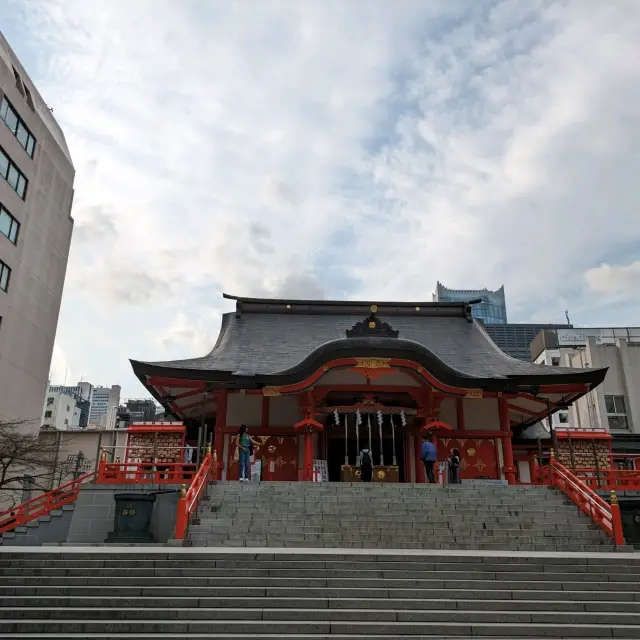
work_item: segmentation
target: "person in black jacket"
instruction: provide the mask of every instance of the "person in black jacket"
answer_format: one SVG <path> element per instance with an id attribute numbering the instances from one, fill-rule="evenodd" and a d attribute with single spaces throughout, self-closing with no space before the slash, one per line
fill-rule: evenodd
<path id="1" fill-rule="evenodd" d="M 460 476 L 459 474 L 460 470 L 461 458 L 460 453 L 458 449 L 453 449 L 452 454 L 449 460 L 449 484 L 460 484 Z"/>

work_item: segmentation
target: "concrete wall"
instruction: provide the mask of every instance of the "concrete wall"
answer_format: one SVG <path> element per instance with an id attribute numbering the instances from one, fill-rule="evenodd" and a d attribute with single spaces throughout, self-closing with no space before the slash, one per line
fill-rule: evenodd
<path id="1" fill-rule="evenodd" d="M 29 184 L 23 201 L 6 181 L 0 177 L 0 202 L 21 225 L 16 246 L 0 233 L 0 259 L 12 269 L 8 292 L 0 291 L 0 416 L 9 419 L 33 421 L 26 427 L 36 432 L 39 426 L 47 385 L 73 226 L 70 214 L 73 192 L 74 171 L 62 133 L 48 108 L 2 35 L 0 33 L 0 100 L 4 94 L 36 139 L 34 158 L 30 157 L 4 122 L 0 122 L 0 146 L 27 178 Z M 35 109 L 31 109 L 23 95 L 19 92 L 11 65 L 15 68 L 32 96 Z"/>
<path id="2" fill-rule="evenodd" d="M 47 516 L 43 516 L 21 527 L 17 527 L 16 531 L 0 534 L 0 545 L 5 546 L 41 546 L 45 544 L 61 544 L 66 542 L 72 520 L 75 505 L 69 504 Z"/>
<path id="3" fill-rule="evenodd" d="M 83 486 L 77 500 L 66 543 L 73 544 L 101 544 L 114 529 L 115 509 L 115 494 L 126 493 L 146 493 L 159 487 L 142 486 L 136 485 L 95 485 L 91 484 Z M 158 490 L 173 490 L 172 493 L 157 495 L 152 517 L 151 528 L 155 541 L 160 543 L 165 542 L 173 537 L 175 526 L 179 484 L 160 486 Z"/>

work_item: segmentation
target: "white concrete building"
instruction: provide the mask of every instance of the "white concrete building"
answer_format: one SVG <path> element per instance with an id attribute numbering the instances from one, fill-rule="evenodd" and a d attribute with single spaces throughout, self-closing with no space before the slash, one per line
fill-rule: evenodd
<path id="1" fill-rule="evenodd" d="M 78 396 L 72 393 L 64 391 L 50 391 L 47 395 L 43 410 L 41 428 L 51 428 L 63 431 L 79 429 L 82 410 Z"/>
<path id="2" fill-rule="evenodd" d="M 0 418 L 31 421 L 27 428 L 39 430 L 43 402 L 46 392 L 73 227 L 71 212 L 73 195 L 74 169 L 64 136 L 51 111 L 5 39 L 0 32 Z"/>
<path id="3" fill-rule="evenodd" d="M 99 428 L 114 429 L 115 427 L 118 408 L 120 404 L 120 398 L 121 388 L 118 384 L 111 387 L 94 387 L 89 415 L 89 426 L 92 428 Z"/>
<path id="4" fill-rule="evenodd" d="M 576 402 L 566 411 L 559 412 L 553 416 L 555 427 L 578 427 L 607 428 L 615 436 L 640 434 L 640 328 L 590 328 L 580 329 L 545 330 L 539 333 L 531 344 L 531 351 L 534 362 L 551 366 L 561 366 L 577 368 L 609 368 L 604 383 Z"/>

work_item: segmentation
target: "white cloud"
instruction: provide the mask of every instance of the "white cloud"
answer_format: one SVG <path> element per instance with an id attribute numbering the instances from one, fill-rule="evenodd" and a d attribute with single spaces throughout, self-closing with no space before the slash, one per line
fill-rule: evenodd
<path id="1" fill-rule="evenodd" d="M 637 295 L 640 291 L 640 260 L 624 266 L 612 266 L 608 264 L 602 264 L 598 267 L 589 270 L 584 274 L 589 287 L 593 292 L 611 295 Z"/>
<path id="2" fill-rule="evenodd" d="M 74 216 L 77 224 L 57 341 L 73 364 L 122 380 L 128 394 L 140 394 L 126 358 L 163 359 L 165 351 L 187 358 L 217 333 L 220 312 L 230 309 L 219 294 L 428 299 L 436 281 L 462 288 L 505 285 L 511 320 L 563 320 L 566 306 L 585 323 L 598 324 L 600 298 L 582 275 L 600 263 L 633 263 L 640 247 L 640 201 L 636 184 L 640 135 L 640 7 L 635 0 L 588 4 L 579 0 L 475 3 L 372 0 L 364 9 L 359 3 L 263 2 L 258 4 L 157 0 L 90 2 L 83 0 L 16 0 L 10 4 L 12 19 L 23 21 L 25 40 L 12 41 L 65 130 L 77 170 Z M 640 305 L 631 295 L 621 325 L 640 314 Z"/>

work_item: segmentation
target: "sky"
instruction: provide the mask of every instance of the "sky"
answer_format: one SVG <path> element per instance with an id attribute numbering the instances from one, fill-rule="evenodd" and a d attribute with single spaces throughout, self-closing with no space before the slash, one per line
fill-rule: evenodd
<path id="1" fill-rule="evenodd" d="M 565 308 L 576 326 L 640 326 L 640 2 L 636 0 L 465 0 L 337 0 L 239 1 L 199 0 L 0 0 L 0 26 L 65 132 L 76 170 L 73 238 L 51 372 L 52 382 L 88 380 L 96 384 L 121 384 L 123 398 L 148 395 L 130 369 L 129 358 L 152 361 L 204 356 L 215 343 L 222 314 L 234 308 L 221 294 L 305 298 L 430 301 L 438 279 L 449 288 L 505 288 L 510 322 L 565 322 Z"/>

